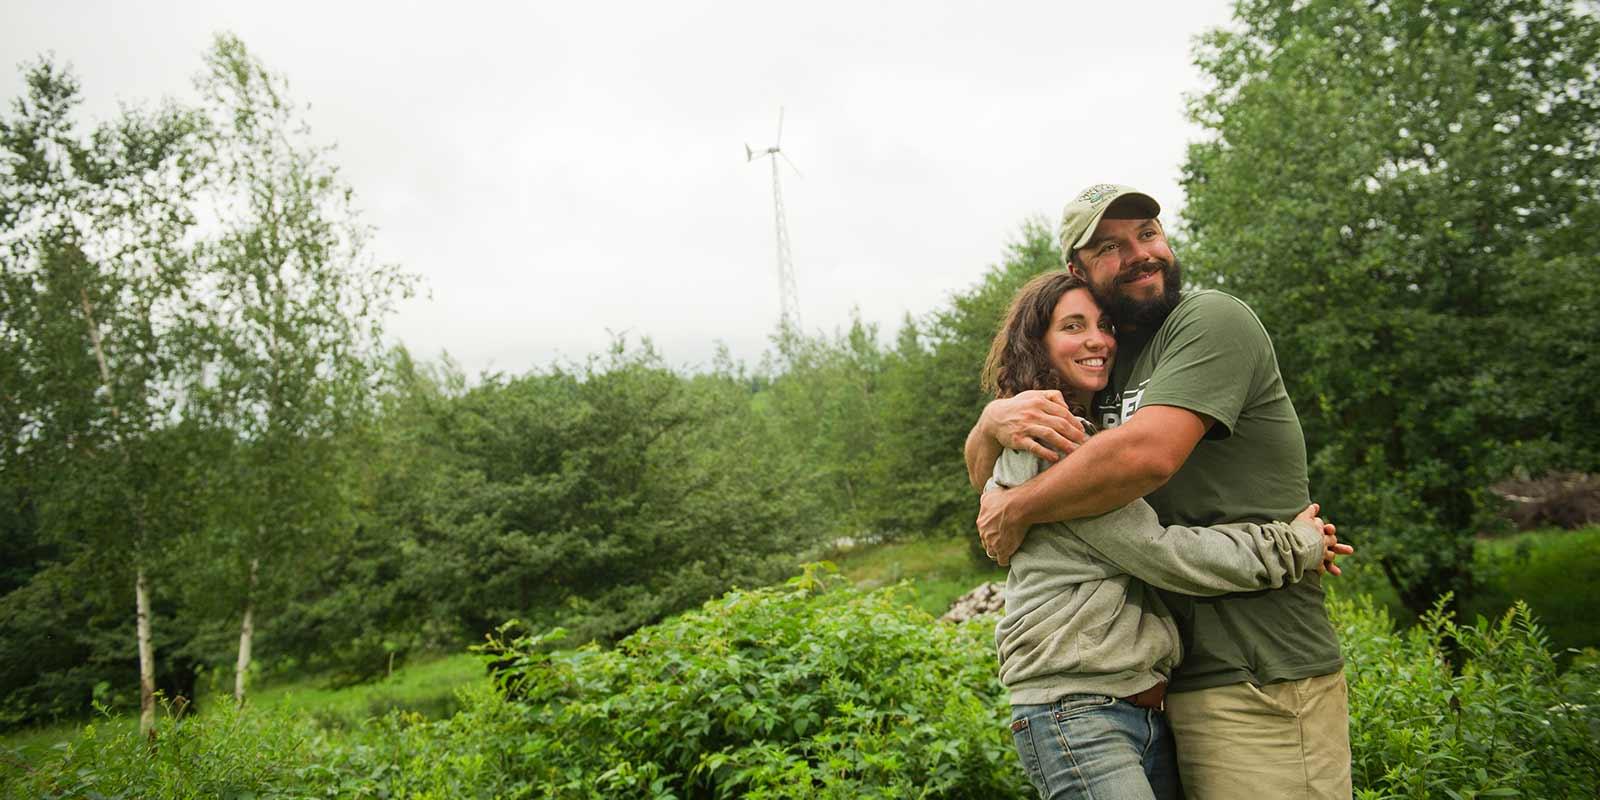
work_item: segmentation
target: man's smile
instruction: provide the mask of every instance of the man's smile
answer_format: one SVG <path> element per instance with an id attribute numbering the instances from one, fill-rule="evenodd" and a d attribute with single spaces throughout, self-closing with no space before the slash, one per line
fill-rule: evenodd
<path id="1" fill-rule="evenodd" d="M 1159 262 L 1150 261 L 1128 270 L 1118 277 L 1117 281 L 1118 285 L 1133 285 L 1147 282 L 1152 280 L 1163 271 L 1164 265 Z"/>

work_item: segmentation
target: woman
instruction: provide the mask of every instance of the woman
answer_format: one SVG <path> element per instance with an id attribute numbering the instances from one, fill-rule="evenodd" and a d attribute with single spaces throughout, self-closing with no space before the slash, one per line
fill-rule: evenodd
<path id="1" fill-rule="evenodd" d="M 1004 616 L 995 629 L 1002 681 L 1011 692 L 1013 736 L 1022 764 L 1043 798 L 1175 798 L 1180 796 L 1173 740 L 1162 711 L 1166 680 L 1182 656 L 1178 632 L 1167 608 L 1152 586 L 1197 596 L 1276 588 L 1320 568 L 1337 541 L 1311 505 L 1290 523 L 1228 524 L 1207 528 L 1163 527 L 1148 504 L 1141 500 L 1099 517 L 1034 526 L 1010 563 Z M 1028 389 L 1058 389 L 1079 417 L 1108 382 L 1117 348 L 1112 329 L 1081 277 L 1061 271 L 1039 276 L 1019 290 L 991 347 L 984 371 L 985 388 L 1003 398 Z M 1028 452 L 1006 451 L 996 464 L 990 487 L 1018 485 L 1049 465 Z"/>

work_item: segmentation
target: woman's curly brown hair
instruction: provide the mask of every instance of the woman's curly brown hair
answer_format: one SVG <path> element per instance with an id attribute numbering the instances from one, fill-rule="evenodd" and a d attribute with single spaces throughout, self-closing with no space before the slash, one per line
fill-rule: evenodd
<path id="1" fill-rule="evenodd" d="M 1051 271 L 1035 277 L 1018 290 L 992 343 L 982 371 L 982 388 L 1000 399 L 1013 396 L 1022 391 L 1037 389 L 1055 389 L 1070 397 L 1071 391 L 1053 365 L 1045 348 L 1044 339 L 1059 299 L 1070 290 L 1090 287 L 1085 279 L 1069 271 Z"/>

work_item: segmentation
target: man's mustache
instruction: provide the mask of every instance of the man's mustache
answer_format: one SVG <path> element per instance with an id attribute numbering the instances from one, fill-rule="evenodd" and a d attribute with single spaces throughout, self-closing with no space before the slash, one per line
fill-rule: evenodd
<path id="1" fill-rule="evenodd" d="M 1170 269 L 1170 264 L 1163 262 L 1158 259 L 1153 259 L 1120 273 L 1116 279 L 1117 284 L 1128 283 L 1143 277 L 1147 274 Z"/>

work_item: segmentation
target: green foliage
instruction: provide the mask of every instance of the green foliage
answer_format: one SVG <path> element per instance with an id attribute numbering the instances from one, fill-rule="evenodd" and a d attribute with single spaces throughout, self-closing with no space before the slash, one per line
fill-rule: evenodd
<path id="1" fill-rule="evenodd" d="M 393 268 L 371 266 L 360 255 L 364 234 L 323 150 L 310 145 L 282 86 L 233 37 L 218 38 L 199 109 L 168 103 L 152 114 L 133 107 L 84 134 L 75 123 L 80 88 L 70 72 L 43 60 L 24 68 L 28 91 L 0 121 L 0 220 L 9 235 L 0 250 L 0 495 L 7 564 L 0 618 L 7 641 L 33 642 L 44 657 L 8 664 L 0 681 L 7 697 L 0 725 L 87 708 L 90 687 L 109 680 L 115 702 L 130 682 L 134 638 L 127 594 L 136 573 L 151 586 L 156 643 L 173 691 L 192 697 L 196 663 L 221 661 L 224 621 L 250 602 L 254 558 L 277 556 L 350 527 L 339 435 L 363 409 L 382 318 L 409 281 Z M 50 597 L 64 598 L 41 612 L 25 605 Z M 293 590 L 268 574 L 273 597 Z M 174 615 L 183 625 L 161 628 Z"/>
<path id="2" fill-rule="evenodd" d="M 961 535 L 981 549 L 973 534 L 977 495 L 967 481 L 962 449 L 967 434 L 987 400 L 977 380 L 989 346 L 1012 297 L 1023 283 L 1042 272 L 1061 268 L 1060 254 L 1047 224 L 1034 219 L 1024 224 L 1016 239 L 1008 244 L 1002 262 L 991 267 L 971 290 L 953 296 L 948 306 L 917 322 L 909 321 L 899 334 L 884 381 L 883 449 L 886 465 L 883 473 L 893 478 L 880 493 L 881 503 L 909 534 Z"/>
<path id="3" fill-rule="evenodd" d="M 205 314 L 196 321 L 208 359 L 204 382 L 196 389 L 191 413 L 231 432 L 238 441 L 214 465 L 221 510 L 193 547 L 206 558 L 212 580 L 190 596 L 228 598 L 228 610 L 260 625 L 257 602 L 280 596 L 299 578 L 293 573 L 308 549 L 338 538 L 352 526 L 344 435 L 367 413 L 382 349 L 383 322 L 396 301 L 408 295 L 415 279 L 391 265 L 376 264 L 364 250 L 368 230 L 357 221 L 351 190 L 341 182 L 324 146 L 315 143 L 287 93 L 287 80 L 268 71 L 235 36 L 218 36 L 198 84 L 208 125 L 203 138 L 209 168 L 206 203 L 220 214 L 218 233 L 196 246 L 194 271 L 205 296 Z"/>
<path id="4" fill-rule="evenodd" d="M 1421 613 L 1439 592 L 1471 590 L 1471 535 L 1497 524 L 1488 485 L 1511 470 L 1591 469 L 1600 457 L 1600 374 L 1590 342 L 1597 340 L 1597 226 L 1600 209 L 1600 21 L 1581 4 L 1559 0 L 1480 0 L 1462 3 L 1247 0 L 1237 5 L 1236 24 L 1205 36 L 1196 61 L 1214 84 L 1191 102 L 1190 116 L 1210 134 L 1190 147 L 1184 171 L 1191 274 L 1250 301 L 1274 337 L 1280 362 L 1306 428 L 1315 493 L 1368 556 L 1379 561 L 1409 608 Z"/>
<path id="5" fill-rule="evenodd" d="M 378 612 L 387 630 L 414 629 L 416 618 L 441 620 L 476 637 L 512 616 L 565 625 L 587 638 L 613 638 L 724 591 L 735 583 L 764 584 L 790 573 L 800 553 L 816 548 L 830 523 L 814 500 L 793 454 L 771 446 L 769 422 L 755 413 L 747 384 L 731 371 L 688 377 L 668 369 L 648 344 L 630 349 L 619 342 L 613 352 L 577 368 L 557 367 L 516 377 L 488 376 L 470 391 L 412 372 L 392 410 L 394 426 L 381 432 L 392 454 L 373 475 L 374 504 L 361 533 L 377 573 L 381 601 L 413 613 Z"/>
<path id="6" fill-rule="evenodd" d="M 1362 800 L 1395 797 L 1586 797 L 1600 778 L 1600 661 L 1593 652 L 1560 674 L 1545 635 L 1521 602 L 1496 621 L 1460 626 L 1443 610 L 1445 599 L 1404 635 L 1395 633 L 1387 615 L 1365 600 L 1335 602 L 1330 610 L 1339 625 L 1350 689 L 1354 783 Z"/>
<path id="7" fill-rule="evenodd" d="M 789 334 L 779 339 L 780 363 L 756 401 L 779 435 L 772 446 L 801 455 L 804 467 L 814 475 L 813 490 L 835 514 L 837 532 L 865 541 L 927 536 L 970 536 L 976 511 L 975 493 L 966 480 L 961 446 L 988 397 L 983 396 L 977 377 L 992 337 L 1014 292 L 1031 277 L 1062 265 L 1052 236 L 1043 222 L 1029 221 L 1007 248 L 1001 263 L 990 268 L 973 288 L 952 297 L 949 306 L 919 319 L 907 318 L 890 350 L 879 345 L 876 328 L 856 320 L 848 331 L 834 337 L 801 337 Z"/>
<path id="8" fill-rule="evenodd" d="M 1593 611 L 1600 602 L 1600 526 L 1571 531 L 1551 530 L 1524 533 L 1502 539 L 1477 541 L 1475 567 L 1483 577 L 1479 591 L 1461 606 L 1463 618 L 1475 615 L 1498 616 L 1522 600 L 1539 618 L 1558 650 L 1600 648 L 1600 624 Z"/>
<path id="9" fill-rule="evenodd" d="M 455 694 L 462 711 L 442 720 L 400 711 L 358 724 L 342 717 L 329 729 L 304 698 L 261 693 L 264 704 L 241 713 L 223 703 L 196 716 L 163 720 L 153 741 L 139 736 L 130 720 L 106 719 L 51 754 L 26 758 L 0 749 L 0 796 L 7 797 L 461 797 L 1032 797 L 1008 738 L 1005 690 L 995 680 L 992 629 L 988 624 L 943 625 L 904 603 L 905 585 L 869 592 L 848 588 L 823 564 L 781 586 L 729 594 L 624 639 L 613 649 L 552 650 L 562 632 L 527 633 L 510 626 L 481 648 L 499 671 L 498 685 L 472 680 Z M 1461 626 L 1437 608 L 1403 634 L 1368 600 L 1336 600 L 1329 607 L 1345 648 L 1355 783 L 1360 798 L 1588 796 L 1600 775 L 1600 658 L 1592 652 L 1561 672 L 1540 627 L 1521 604 L 1497 620 Z M 352 708 L 372 694 L 344 689 L 331 702 Z M 429 675 L 461 674 L 460 658 L 431 666 Z"/>
<path id="10" fill-rule="evenodd" d="M 125 727 L 93 728 L 59 755 L 7 772 L 9 796 L 209 796 L 474 797 L 1025 797 L 1031 794 L 1006 734 L 1007 707 L 994 674 L 989 631 L 983 626 L 946 626 L 899 602 L 896 588 L 866 594 L 846 588 L 827 566 L 816 566 L 781 587 L 725 595 L 671 621 L 639 631 L 611 650 L 549 651 L 558 633 L 492 639 L 484 649 L 500 666 L 503 691 L 481 683 L 458 694 L 467 709 L 449 719 L 429 721 L 410 713 L 392 714 L 334 738 L 318 733 L 306 720 L 260 709 L 242 715 L 229 708 L 161 725 L 152 744 Z"/>
<path id="11" fill-rule="evenodd" d="M 194 527 L 202 511 L 194 501 L 198 473 L 190 444 L 203 434 L 177 411 L 196 364 L 187 330 L 189 280 L 184 240 L 194 233 L 196 216 L 188 205 L 202 178 L 196 143 L 202 123 L 192 111 L 168 103 L 153 113 L 132 108 L 84 133 L 72 115 L 80 100 L 78 83 L 68 71 L 42 60 L 24 68 L 28 90 L 0 121 L 0 226 L 7 231 L 0 258 L 0 485 L 4 486 L 3 530 L 22 559 L 9 564 L 7 594 L 0 604 L 0 626 L 12 647 L 35 646 L 0 678 L 7 699 L 0 713 L 0 725 L 87 707 L 90 688 L 134 660 L 131 606 L 127 597 L 136 573 L 161 589 L 178 548 L 178 533 Z M 120 626 L 123 634 L 115 651 L 105 649 Z M 57 597 L 60 601 L 40 610 L 28 604 Z"/>
<path id="12" fill-rule="evenodd" d="M 884 484 L 894 477 L 883 475 L 880 450 L 889 444 L 880 434 L 878 420 L 882 413 L 882 385 L 886 371 L 886 356 L 879 345 L 877 328 L 856 317 L 843 335 L 806 337 L 784 328 L 777 338 L 779 357 L 776 373 L 755 401 L 777 438 L 770 446 L 779 447 L 808 467 L 807 490 L 823 499 L 823 506 L 833 510 L 831 524 L 838 533 L 869 539 L 884 535 L 879 525 L 893 524 L 881 503 Z"/>
<path id="13" fill-rule="evenodd" d="M 523 713 L 528 736 L 509 769 L 551 796 L 800 797 L 1021 797 L 1027 788 L 1005 733 L 1006 707 L 994 671 L 988 633 L 982 626 L 946 627 L 898 602 L 892 589 L 865 595 L 839 587 L 825 564 L 777 588 L 728 594 L 667 623 L 642 630 L 606 652 L 592 646 L 555 654 L 546 651 L 551 634 L 492 640 L 485 650 L 499 659 L 509 702 Z"/>
<path id="14" fill-rule="evenodd" d="M 305 719 L 224 708 L 203 717 L 183 716 L 163 721 L 149 738 L 140 734 L 136 726 L 107 722 L 87 724 L 79 737 L 36 765 L 12 761 L 0 773 L 8 780 L 0 786 L 4 797 L 35 800 L 86 798 L 170 800 L 204 800 L 247 797 L 278 798 L 305 796 L 289 788 L 302 786 L 301 772 L 316 732 Z"/>

